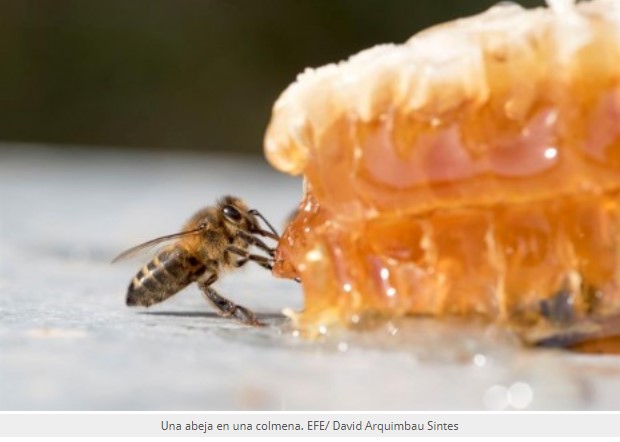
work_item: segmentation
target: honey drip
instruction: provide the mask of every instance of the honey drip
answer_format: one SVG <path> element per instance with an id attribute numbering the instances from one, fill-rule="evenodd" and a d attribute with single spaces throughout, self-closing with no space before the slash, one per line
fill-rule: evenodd
<path id="1" fill-rule="evenodd" d="M 449 315 L 474 316 L 514 326 L 528 342 L 547 342 L 559 339 L 567 345 L 620 333 L 611 325 L 620 313 L 620 67 L 620 6 L 608 0 L 581 3 L 553 1 L 551 9 L 526 10 L 514 5 L 500 5 L 478 16 L 438 26 L 413 37 L 403 45 L 385 45 L 365 51 L 340 64 L 307 71 L 278 99 L 264 145 L 271 164 L 285 172 L 305 175 L 306 189 L 299 213 L 286 230 L 279 245 L 275 275 L 302 278 L 306 306 L 297 319 L 300 326 L 311 329 L 331 324 L 357 324 L 369 318 L 411 315 Z"/>

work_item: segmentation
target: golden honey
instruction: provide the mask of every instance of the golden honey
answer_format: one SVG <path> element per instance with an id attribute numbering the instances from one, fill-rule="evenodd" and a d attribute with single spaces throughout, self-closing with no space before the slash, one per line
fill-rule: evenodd
<path id="1" fill-rule="evenodd" d="M 526 10 L 514 5 L 500 5 L 480 15 L 437 26 L 415 36 L 403 45 L 382 45 L 363 52 L 343 62 L 304 72 L 277 100 L 265 142 L 266 156 L 275 167 L 290 174 L 303 174 L 307 188 L 298 214 L 284 233 L 278 249 L 277 276 L 301 276 L 306 306 L 297 319 L 300 326 L 310 328 L 332 324 L 356 324 L 368 318 L 412 315 L 473 316 L 511 325 L 532 343 L 564 336 L 568 344 L 615 334 L 613 318 L 620 313 L 620 13 L 620 5 L 610 0 L 577 3 L 555 0 L 546 8 Z"/>

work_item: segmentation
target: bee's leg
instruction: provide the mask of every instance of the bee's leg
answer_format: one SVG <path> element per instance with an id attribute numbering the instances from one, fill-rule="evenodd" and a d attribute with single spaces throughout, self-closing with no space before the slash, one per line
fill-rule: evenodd
<path id="1" fill-rule="evenodd" d="M 206 280 L 198 282 L 198 286 L 203 292 L 206 298 L 219 312 L 222 317 L 232 317 L 247 325 L 258 326 L 264 325 L 256 318 L 253 312 L 242 306 L 236 304 L 218 294 L 210 285 L 214 283 L 218 278 L 218 274 L 210 274 Z"/>
<path id="2" fill-rule="evenodd" d="M 279 235 L 276 230 L 267 220 L 257 209 L 252 209 L 248 211 L 250 212 L 249 213 L 254 215 L 258 217 L 266 224 L 273 234 L 277 237 L 279 237 Z"/>
<path id="3" fill-rule="evenodd" d="M 248 258 L 244 258 L 235 262 L 235 267 L 239 268 L 246 264 L 249 260 Z"/>
<path id="4" fill-rule="evenodd" d="M 275 249 L 268 246 L 261 240 L 253 235 L 243 231 L 239 231 L 238 235 L 249 243 L 261 249 L 266 252 L 271 256 L 275 256 Z"/>
<path id="5" fill-rule="evenodd" d="M 252 254 L 243 249 L 238 248 L 233 246 L 231 246 L 226 249 L 231 253 L 233 253 L 242 257 L 242 260 L 237 261 L 236 266 L 239 267 L 243 265 L 250 260 L 255 262 L 265 268 L 269 270 L 273 270 L 273 259 L 265 257 L 260 255 Z"/>
<path id="6" fill-rule="evenodd" d="M 251 260 L 258 263 L 260 265 L 269 270 L 273 270 L 273 258 L 268 258 L 258 255 L 251 254 L 244 250 L 233 246 L 229 246 L 227 250 L 232 253 L 242 256 L 242 259 L 238 260 L 235 264 L 236 267 L 241 267 Z M 301 277 L 296 277 L 292 279 L 297 283 L 301 283 Z"/>

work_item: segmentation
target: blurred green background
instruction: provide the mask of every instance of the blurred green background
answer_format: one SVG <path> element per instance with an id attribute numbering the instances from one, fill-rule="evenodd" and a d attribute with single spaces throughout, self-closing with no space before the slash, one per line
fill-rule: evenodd
<path id="1" fill-rule="evenodd" d="M 498 2 L 491 0 L 201 0 L 72 0 L 0 0 L 0 140 L 28 142 L 174 149 L 261 152 L 263 136 L 273 102 L 284 88 L 306 67 L 337 61 L 376 43 L 401 42 L 417 31 L 436 23 L 479 12 Z M 519 2 L 525 6 L 541 5 L 540 0 Z"/>

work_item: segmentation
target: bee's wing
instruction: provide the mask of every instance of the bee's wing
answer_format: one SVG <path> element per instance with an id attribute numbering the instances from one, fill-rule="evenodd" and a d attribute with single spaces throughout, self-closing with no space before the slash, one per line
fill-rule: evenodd
<path id="1" fill-rule="evenodd" d="M 112 262 L 113 263 L 144 253 L 150 250 L 154 247 L 182 237 L 198 234 L 203 231 L 204 227 L 199 227 L 199 228 L 192 230 L 164 236 L 154 239 L 138 245 L 126 250 L 113 259 Z"/>

